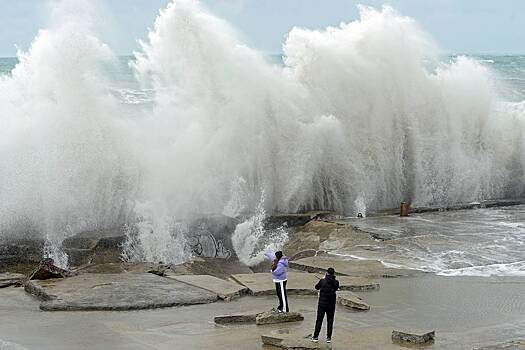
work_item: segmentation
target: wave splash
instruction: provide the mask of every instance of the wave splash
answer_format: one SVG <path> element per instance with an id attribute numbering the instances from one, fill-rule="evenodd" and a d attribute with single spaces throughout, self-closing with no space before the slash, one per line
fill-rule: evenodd
<path id="1" fill-rule="evenodd" d="M 444 204 L 524 194 L 524 105 L 508 103 L 494 91 L 494 73 L 480 62 L 464 57 L 443 61 L 435 44 L 414 21 L 385 6 L 380 10 L 360 7 L 360 20 L 319 31 L 293 28 L 284 44 L 283 66 L 270 63 L 261 53 L 243 44 L 229 24 L 207 12 L 196 0 L 175 0 L 161 11 L 148 37 L 130 64 L 138 81 L 153 99 L 137 113 L 129 114 L 108 86 L 115 85 L 105 67 L 116 62 L 110 48 L 98 40 L 89 27 L 71 19 L 39 33 L 28 52 L 19 53 L 20 62 L 10 75 L 0 77 L 0 152 L 2 185 L 0 189 L 0 233 L 35 230 L 43 233 L 52 248 L 65 238 L 80 231 L 128 223 L 136 252 L 127 251 L 130 256 L 176 262 L 189 258 L 182 236 L 176 232 L 177 222 L 195 214 L 225 213 L 234 216 L 266 212 L 292 212 L 311 209 L 330 209 L 345 213 L 365 212 L 395 206 L 402 200 L 418 205 Z M 261 188 L 265 192 L 264 208 L 259 202 Z M 242 249 L 238 256 L 253 256 Z"/>

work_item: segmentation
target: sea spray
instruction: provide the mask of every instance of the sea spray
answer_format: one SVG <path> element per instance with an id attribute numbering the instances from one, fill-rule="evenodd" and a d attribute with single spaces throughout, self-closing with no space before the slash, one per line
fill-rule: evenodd
<path id="1" fill-rule="evenodd" d="M 265 194 L 262 190 L 259 203 L 254 215 L 242 223 L 238 224 L 232 237 L 232 243 L 238 258 L 241 262 L 249 266 L 256 265 L 264 260 L 264 254 L 268 251 L 274 252 L 282 249 L 288 238 L 288 234 L 284 226 L 273 229 L 269 229 L 265 228 L 266 213 L 264 208 Z"/>
<path id="2" fill-rule="evenodd" d="M 136 208 L 137 217 L 134 223 L 126 225 L 125 233 L 127 238 L 122 247 L 122 252 L 121 257 L 123 261 L 132 262 L 140 262 L 144 261 L 153 262 L 159 262 L 177 264 L 187 261 L 191 256 L 191 251 L 186 242 L 186 238 L 188 234 L 187 225 L 176 221 L 173 217 L 167 215 L 165 210 L 161 204 L 157 203 L 137 203 Z"/>
<path id="3" fill-rule="evenodd" d="M 175 226 L 189 218 L 218 214 L 252 218 L 237 228 L 236 237 L 256 237 L 237 241 L 236 253 L 246 261 L 258 260 L 268 232 L 263 232 L 261 213 L 292 212 L 314 209 L 328 209 L 352 215 L 357 212 L 396 207 L 401 200 L 417 205 L 440 205 L 524 194 L 524 104 L 508 103 L 494 91 L 494 75 L 487 66 L 465 56 L 443 60 L 434 44 L 415 22 L 387 6 L 380 10 L 361 8 L 361 19 L 324 30 L 292 29 L 284 45 L 284 66 L 271 63 L 261 53 L 243 44 L 229 24 L 211 14 L 195 0 L 175 0 L 162 11 L 131 64 L 137 80 L 151 100 L 131 113 L 108 87 L 116 85 L 101 67 L 115 61 L 110 49 L 84 25 L 76 25 L 74 18 L 40 32 L 28 52 L 20 53 L 20 64 L 7 76 L 0 76 L 0 235 L 15 234 L 29 230 L 40 231 L 54 248 L 65 238 L 82 231 L 127 225 L 130 248 L 125 248 L 127 259 L 178 262 L 189 259 L 184 236 L 193 234 Z M 265 194 L 264 202 L 259 201 L 261 188 Z"/>
<path id="4" fill-rule="evenodd" d="M 77 22 L 73 16 L 66 21 L 58 24 L 47 30 L 40 31 L 27 52 L 18 52 L 19 62 L 10 75 L 0 77 L 0 179 L 0 236 L 20 235 L 28 231 L 39 231 L 46 240 L 46 255 L 54 258 L 60 266 L 67 264 L 67 260 L 60 251 L 62 239 L 81 231 L 110 227 L 126 220 L 129 211 L 127 199 L 134 187 L 133 172 L 128 174 L 130 155 L 125 149 L 126 139 L 121 132 L 119 122 L 114 118 L 118 113 L 117 102 L 106 93 L 105 78 L 101 72 L 100 65 L 114 60 L 111 50 Z"/>

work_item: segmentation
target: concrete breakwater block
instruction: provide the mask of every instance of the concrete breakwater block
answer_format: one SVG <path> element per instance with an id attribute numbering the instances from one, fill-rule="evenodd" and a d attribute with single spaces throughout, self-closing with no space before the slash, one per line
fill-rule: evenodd
<path id="1" fill-rule="evenodd" d="M 128 310 L 147 309 L 176 306 L 210 303 L 218 300 L 217 294 L 180 282 L 148 273 L 96 274 L 87 273 L 68 278 L 26 281 L 25 290 L 43 300 L 39 308 L 45 311 L 109 310 L 117 311 Z"/>
<path id="2" fill-rule="evenodd" d="M 256 324 L 259 325 L 270 324 L 301 321 L 305 319 L 300 313 L 296 312 L 282 312 L 269 311 L 257 314 L 256 319 Z"/>
<path id="3" fill-rule="evenodd" d="M 299 337 L 288 336 L 280 335 L 262 335 L 261 338 L 263 344 L 268 346 L 272 346 L 288 350 L 300 350 L 323 349 L 331 349 L 331 345 L 329 344 L 318 342 L 320 343 L 315 343 L 310 341 L 310 340 Z"/>
<path id="4" fill-rule="evenodd" d="M 435 331 L 420 331 L 416 330 L 408 331 L 398 331 L 394 330 L 392 333 L 392 340 L 394 343 L 409 344 L 416 344 L 418 345 L 432 343 L 435 339 Z"/>
<path id="5" fill-rule="evenodd" d="M 269 311 L 257 313 L 238 314 L 230 315 L 222 315 L 214 317 L 214 322 L 218 324 L 234 324 L 236 323 L 253 324 L 261 325 L 301 321 L 305 319 L 300 313 L 296 312 L 281 313 L 271 310 L 273 311 Z"/>
<path id="6" fill-rule="evenodd" d="M 8 272 L 4 273 L 0 273 L 0 288 L 3 288 L 8 287 L 14 285 L 21 285 L 23 280 L 25 279 L 25 275 L 16 273 L 11 273 Z"/>
<path id="7" fill-rule="evenodd" d="M 267 273 L 235 274 L 231 276 L 232 279 L 249 289 L 249 293 L 253 295 L 271 295 L 275 294 L 275 285 L 269 272 Z M 297 272 L 289 272 L 288 274 L 287 291 L 288 295 L 314 295 L 317 293 L 314 287 L 318 280 L 318 278 L 313 274 Z"/>
<path id="8" fill-rule="evenodd" d="M 239 297 L 244 294 L 248 293 L 248 288 L 242 285 L 228 281 L 209 275 L 168 275 L 166 277 L 183 283 L 213 292 L 222 300 L 229 301 Z"/>
<path id="9" fill-rule="evenodd" d="M 355 294 L 349 291 L 342 291 L 337 293 L 337 303 L 346 307 L 356 310 L 362 311 L 366 311 L 370 309 L 370 306 L 358 296 Z"/>

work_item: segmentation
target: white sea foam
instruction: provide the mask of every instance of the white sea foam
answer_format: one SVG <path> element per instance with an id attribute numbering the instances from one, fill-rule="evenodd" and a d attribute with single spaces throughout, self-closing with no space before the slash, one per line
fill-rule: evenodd
<path id="1" fill-rule="evenodd" d="M 0 350 L 26 350 L 28 349 L 18 344 L 0 339 Z"/>
<path id="2" fill-rule="evenodd" d="M 520 261 L 518 262 L 476 266 L 468 267 L 457 269 L 451 269 L 445 270 L 438 272 L 439 275 L 450 276 L 525 276 L 525 261 Z"/>
<path id="3" fill-rule="evenodd" d="M 19 53 L 20 63 L 9 76 L 0 77 L 0 178 L 0 231 L 11 231 L 22 222 L 44 233 L 52 247 L 78 231 L 127 223 L 134 234 L 136 254 L 143 259 L 162 259 L 178 262 L 188 257 L 173 224 L 191 214 L 227 213 L 236 216 L 242 211 L 257 215 L 260 190 L 265 192 L 264 211 L 293 212 L 306 209 L 331 209 L 350 214 L 394 206 L 404 199 L 415 205 L 448 204 L 524 193 L 522 173 L 524 169 L 523 106 L 506 104 L 494 93 L 492 72 L 477 61 L 464 57 L 442 62 L 435 45 L 411 18 L 404 17 L 388 6 L 380 10 L 362 7 L 360 20 L 323 30 L 292 29 L 284 45 L 284 67 L 268 62 L 262 54 L 242 43 L 229 24 L 209 13 L 195 0 L 174 0 L 160 13 L 150 34 L 136 54 L 136 62 L 132 65 L 141 86 L 152 94 L 150 105 L 138 117 L 128 118 L 126 110 L 107 89 L 109 78 L 99 66 L 114 60 L 110 49 L 98 40 L 84 20 L 62 15 L 59 23 L 39 33 L 28 52 Z M 257 234 L 255 218 L 243 230 Z M 238 255 L 253 253 L 250 245 Z"/>

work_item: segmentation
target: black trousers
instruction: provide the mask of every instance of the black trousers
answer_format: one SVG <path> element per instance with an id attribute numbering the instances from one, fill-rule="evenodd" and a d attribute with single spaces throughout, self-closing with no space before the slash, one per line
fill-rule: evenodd
<path id="1" fill-rule="evenodd" d="M 289 312 L 289 307 L 287 298 L 287 294 L 286 287 L 287 281 L 281 281 L 279 282 L 275 282 L 276 292 L 277 295 L 279 299 L 279 304 L 278 309 L 285 312 Z"/>
<path id="2" fill-rule="evenodd" d="M 325 312 L 327 317 L 327 339 L 332 337 L 333 326 L 335 311 L 335 305 L 332 307 L 325 307 L 318 305 L 316 322 L 315 329 L 313 336 L 314 338 L 318 338 L 321 328 Z"/>

